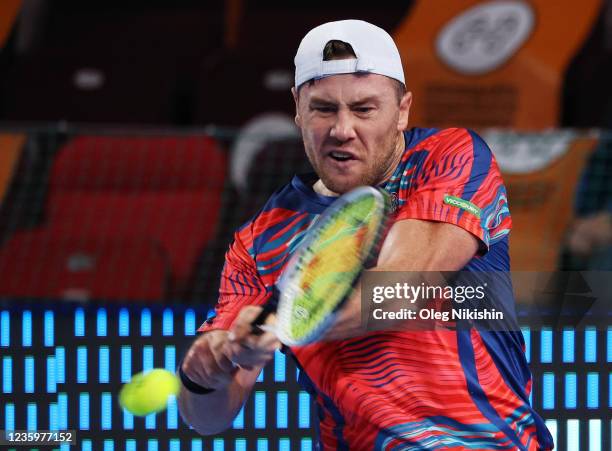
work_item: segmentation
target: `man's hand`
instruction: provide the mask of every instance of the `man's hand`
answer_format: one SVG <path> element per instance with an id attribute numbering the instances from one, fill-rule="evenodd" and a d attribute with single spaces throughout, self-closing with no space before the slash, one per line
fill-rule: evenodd
<path id="1" fill-rule="evenodd" d="M 206 333 L 196 339 L 183 360 L 182 369 L 189 379 L 201 386 L 212 389 L 219 389 L 229 385 L 237 369 L 230 359 L 225 355 L 224 350 L 227 339 L 228 332 L 219 330 L 215 330 Z"/>
<path id="2" fill-rule="evenodd" d="M 251 322 L 261 313 L 262 307 L 248 306 L 241 310 L 231 327 L 229 331 L 216 330 L 205 333 L 195 341 L 184 358 L 182 368 L 186 375 L 197 384 L 206 388 L 219 389 L 229 385 L 240 367 L 250 371 L 255 367 L 262 367 L 273 358 L 274 352 L 282 346 L 275 335 L 268 332 L 258 335 L 252 333 Z M 267 323 L 273 323 L 273 315 Z"/>
<path id="3" fill-rule="evenodd" d="M 269 332 L 265 332 L 259 335 L 253 334 L 251 324 L 255 320 L 262 310 L 262 307 L 254 306 L 247 306 L 241 310 L 237 317 L 232 324 L 224 348 L 224 354 L 234 364 L 246 369 L 250 369 L 257 366 L 263 366 L 273 358 L 275 351 L 281 347 L 281 343 L 275 335 Z M 275 315 L 271 315 L 266 322 L 267 325 L 272 325 L 275 319 Z"/>
<path id="4" fill-rule="evenodd" d="M 251 323 L 261 311 L 260 307 L 249 306 L 242 309 L 229 331 L 214 330 L 205 333 L 194 341 L 183 361 L 182 368 L 185 374 L 194 382 L 206 388 L 215 389 L 211 393 L 200 395 L 182 389 L 179 395 L 179 409 L 184 420 L 202 435 L 210 435 L 219 433 L 231 426 L 233 420 L 248 397 L 262 368 L 274 355 L 274 351 L 280 347 L 280 343 L 272 333 L 258 335 L 252 334 Z"/>

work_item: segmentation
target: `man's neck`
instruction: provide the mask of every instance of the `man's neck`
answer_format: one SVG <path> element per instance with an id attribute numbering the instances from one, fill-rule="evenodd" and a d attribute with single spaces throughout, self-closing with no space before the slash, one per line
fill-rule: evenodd
<path id="1" fill-rule="evenodd" d="M 318 194 L 325 196 L 332 197 L 337 197 L 340 195 L 330 190 L 326 187 L 321 179 L 319 179 L 314 183 L 313 188 L 313 190 Z"/>
<path id="2" fill-rule="evenodd" d="M 403 132 L 400 132 L 398 138 L 396 142 L 395 150 L 392 156 L 389 166 L 381 179 L 377 184 L 378 185 L 384 183 L 390 179 L 394 173 L 401 160 L 403 155 L 406 148 L 405 136 Z"/>

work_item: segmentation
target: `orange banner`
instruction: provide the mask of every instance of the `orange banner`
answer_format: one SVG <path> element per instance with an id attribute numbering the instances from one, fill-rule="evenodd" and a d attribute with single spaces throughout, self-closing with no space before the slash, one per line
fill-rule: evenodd
<path id="1" fill-rule="evenodd" d="M 495 127 L 512 127 L 526 130 L 553 127 L 558 125 L 563 77 L 569 63 L 585 40 L 593 25 L 601 6 L 601 0 L 586 0 L 578 2 L 570 0 L 489 0 L 416 0 L 410 12 L 394 33 L 403 61 L 408 88 L 415 95 L 410 119 L 414 125 L 438 127 L 459 126 L 474 128 Z"/>
<path id="2" fill-rule="evenodd" d="M 589 157 L 594 150 L 597 140 L 594 136 L 578 136 L 573 131 L 557 131 L 538 134 L 523 134 L 499 132 L 484 132 L 483 136 L 490 146 L 495 155 L 503 175 L 508 192 L 508 200 L 513 222 L 512 231 L 510 235 L 510 251 L 512 271 L 553 271 L 557 269 L 567 230 L 574 216 L 574 206 L 577 186 Z"/>
<path id="3" fill-rule="evenodd" d="M 22 0 L 3 0 L 0 4 L 0 49 L 3 48 L 16 20 L 21 7 Z"/>
<path id="4" fill-rule="evenodd" d="M 13 178 L 13 174 L 21 156 L 24 143 L 25 143 L 26 136 L 21 134 L 0 134 L 0 203 L 2 203 Z"/>

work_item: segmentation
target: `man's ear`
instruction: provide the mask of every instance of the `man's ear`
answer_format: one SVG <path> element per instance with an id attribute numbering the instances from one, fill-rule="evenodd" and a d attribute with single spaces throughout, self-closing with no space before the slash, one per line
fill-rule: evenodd
<path id="1" fill-rule="evenodd" d="M 296 88 L 292 86 L 291 90 L 293 97 L 295 105 L 295 111 L 296 111 L 294 120 L 297 126 L 301 128 L 301 118 L 299 114 L 299 95 Z"/>
<path id="2" fill-rule="evenodd" d="M 398 125 L 397 127 L 399 131 L 403 131 L 403 130 L 407 129 L 409 120 L 409 114 L 412 101 L 412 93 L 408 91 L 403 96 L 400 102 L 399 109 Z"/>

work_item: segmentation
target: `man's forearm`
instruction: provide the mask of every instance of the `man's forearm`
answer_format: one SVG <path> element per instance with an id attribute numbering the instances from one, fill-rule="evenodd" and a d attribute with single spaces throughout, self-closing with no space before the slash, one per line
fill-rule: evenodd
<path id="1" fill-rule="evenodd" d="M 362 304 L 361 284 L 357 284 L 351 295 L 336 317 L 334 324 L 324 335 L 324 340 L 340 340 L 359 336 L 369 331 L 380 330 L 409 330 L 414 326 L 414 322 L 404 319 L 393 320 L 389 319 L 373 324 L 364 323 L 362 319 L 372 317 L 370 309 L 373 305 L 369 303 Z M 378 266 L 369 271 L 380 273 L 379 280 L 384 286 L 386 274 L 390 274 L 387 279 L 390 283 L 386 286 L 400 282 L 413 286 L 419 286 L 424 283 L 433 286 L 446 286 L 446 280 L 440 272 L 398 271 L 396 267 L 390 266 Z M 403 309 L 419 310 L 422 301 L 420 297 L 409 303 L 384 305 L 387 312 Z M 366 312 L 362 311 L 365 306 Z"/>
<path id="2" fill-rule="evenodd" d="M 210 435 L 219 433 L 229 428 L 250 393 L 250 388 L 244 388 L 245 379 L 252 379 L 252 375 L 243 373 L 252 373 L 241 368 L 236 374 L 232 382 L 227 386 L 204 395 L 193 394 L 182 385 L 178 400 L 179 410 L 184 421 L 190 425 L 201 435 Z"/>

